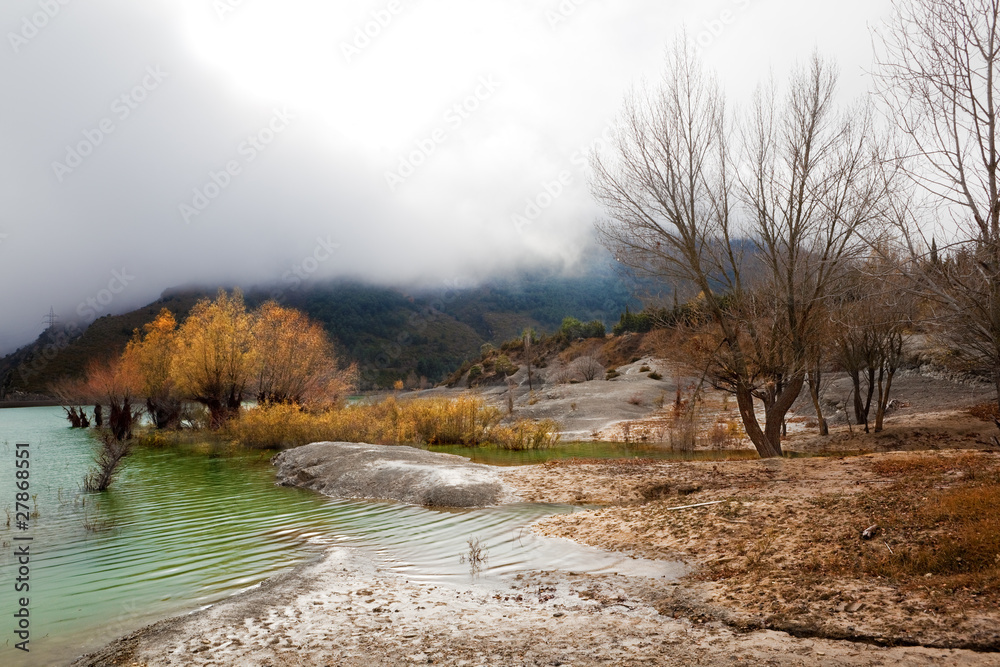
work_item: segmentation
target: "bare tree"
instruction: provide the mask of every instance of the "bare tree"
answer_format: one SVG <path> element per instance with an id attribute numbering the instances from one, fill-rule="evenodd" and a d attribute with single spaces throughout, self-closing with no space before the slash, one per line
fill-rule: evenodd
<path id="1" fill-rule="evenodd" d="M 111 432 L 106 432 L 101 435 L 102 446 L 94 458 L 95 467 L 90 470 L 84 481 L 83 487 L 86 492 L 101 492 L 107 490 L 123 466 L 132 449 L 132 440 L 119 440 Z"/>
<path id="2" fill-rule="evenodd" d="M 573 362 L 572 367 L 573 371 L 579 374 L 584 381 L 591 381 L 597 379 L 605 373 L 605 367 L 594 356 L 586 355 L 579 358 Z"/>
<path id="3" fill-rule="evenodd" d="M 916 224 L 911 211 L 903 207 L 897 219 L 913 257 L 913 275 L 932 300 L 945 342 L 971 365 L 992 373 L 1000 406 L 1000 166 L 997 131 L 1000 112 L 1000 4 L 995 0 L 895 0 L 893 19 L 876 36 L 878 51 L 876 72 L 880 96 L 905 139 L 897 163 L 933 200 L 937 213 L 950 213 L 956 225 L 955 238 L 938 250 L 936 241 Z"/>
<path id="4" fill-rule="evenodd" d="M 878 249 L 866 263 L 855 268 L 832 310 L 834 358 L 841 369 L 847 372 L 852 381 L 855 421 L 869 432 L 872 401 L 875 401 L 875 432 L 882 431 L 894 377 L 904 358 L 904 335 L 915 319 L 916 301 L 912 290 L 907 289 L 906 278 L 896 270 L 901 262 L 888 251 Z"/>
<path id="5" fill-rule="evenodd" d="M 870 143 L 872 115 L 863 108 L 844 115 L 834 108 L 837 72 L 817 56 L 804 71 L 796 72 L 782 101 L 774 87 L 762 90 L 735 134 L 722 95 L 713 79 L 704 73 L 686 37 L 679 39 L 670 53 L 665 77 L 658 88 L 627 99 L 613 156 L 596 156 L 593 190 L 610 217 L 598 227 L 602 239 L 619 261 L 640 273 L 694 285 L 711 317 L 717 345 L 704 346 L 712 358 L 707 366 L 714 384 L 735 394 L 746 432 L 762 457 L 781 456 L 780 436 L 785 416 L 805 382 L 810 343 L 816 336 L 824 302 L 843 265 L 860 247 L 858 232 L 878 216 L 884 189 L 875 172 L 878 161 Z M 758 419 L 754 401 L 764 404 L 763 428 Z"/>

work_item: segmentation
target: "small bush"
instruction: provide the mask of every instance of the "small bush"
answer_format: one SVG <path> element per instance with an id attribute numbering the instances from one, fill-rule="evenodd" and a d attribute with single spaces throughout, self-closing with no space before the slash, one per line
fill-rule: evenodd
<path id="1" fill-rule="evenodd" d="M 742 437 L 742 433 L 739 424 L 731 420 L 714 423 L 707 435 L 708 442 L 711 448 L 716 450 L 736 448 L 740 444 Z"/>
<path id="2" fill-rule="evenodd" d="M 662 379 L 662 375 L 655 371 L 648 374 L 648 377 L 653 380 L 657 380 L 657 381 Z"/>
<path id="3" fill-rule="evenodd" d="M 591 381 L 597 379 L 602 373 L 606 373 L 605 368 L 595 356 L 586 355 L 575 360 L 572 365 L 572 370 L 580 376 L 585 381 Z"/>
<path id="4" fill-rule="evenodd" d="M 534 421 L 526 419 L 522 419 L 510 425 L 502 425 L 493 429 L 489 435 L 489 441 L 501 449 L 522 451 L 544 449 L 557 445 L 560 439 L 558 432 L 558 424 L 551 420 Z"/>
<path id="5" fill-rule="evenodd" d="M 606 334 L 606 329 L 604 323 L 598 320 L 594 320 L 585 324 L 573 317 L 566 317 L 563 321 L 558 333 L 556 335 L 562 338 L 563 342 L 567 344 L 579 339 L 596 338 L 604 338 Z"/>
<path id="6" fill-rule="evenodd" d="M 266 405 L 247 410 L 241 418 L 227 425 L 225 435 L 245 447 L 255 449 L 282 449 L 320 441 L 366 442 L 376 444 L 458 444 L 476 446 L 491 443 L 510 448 L 538 448 L 550 442 L 559 427 L 553 422 L 527 422 L 532 428 L 518 422 L 513 432 L 510 426 L 498 426 L 503 415 L 501 410 L 474 396 L 463 396 L 455 399 L 418 399 L 399 401 L 393 396 L 380 402 L 354 405 L 319 413 L 310 413 L 295 405 Z"/>
<path id="7" fill-rule="evenodd" d="M 652 370 L 648 365 L 644 365 L 640 367 L 639 372 L 644 373 L 649 372 Z"/>
<path id="8" fill-rule="evenodd" d="M 517 372 L 518 366 L 513 363 L 506 354 L 500 354 L 496 359 L 494 363 L 494 368 L 497 374 L 507 376 L 512 375 Z"/>

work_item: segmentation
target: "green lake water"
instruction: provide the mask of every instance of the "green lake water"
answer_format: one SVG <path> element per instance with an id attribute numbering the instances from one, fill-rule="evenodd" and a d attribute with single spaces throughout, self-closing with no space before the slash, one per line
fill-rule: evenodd
<path id="1" fill-rule="evenodd" d="M 11 524 L 0 511 L 0 666 L 58 665 L 150 622 L 213 603 L 339 544 L 362 548 L 387 566 L 417 580 L 468 580 L 471 576 L 460 560 L 470 536 L 478 538 L 490 549 L 487 577 L 499 577 L 527 569 L 570 569 L 582 571 L 615 571 L 628 566 L 626 558 L 531 535 L 525 526 L 540 517 L 577 509 L 559 505 L 519 504 L 474 510 L 444 511 L 384 502 L 353 502 L 330 499 L 311 491 L 277 486 L 266 454 L 212 453 L 208 447 L 175 447 L 137 450 L 110 491 L 99 494 L 82 492 L 80 486 L 98 444 L 89 432 L 69 429 L 60 408 L 0 409 L 0 509 L 10 510 Z M 17 530 L 15 518 L 15 443 L 30 443 L 31 518 L 28 531 Z M 30 536 L 30 592 L 16 593 L 15 536 Z M 14 649 L 17 599 L 23 595 L 30 599 L 30 654 Z"/>
<path id="2" fill-rule="evenodd" d="M 597 459 L 645 459 L 687 461 L 710 461 L 759 458 L 755 450 L 715 450 L 675 451 L 661 445 L 649 444 L 630 444 L 615 442 L 584 441 L 563 443 L 553 448 L 522 451 L 505 450 L 492 447 L 472 447 L 449 445 L 438 445 L 427 447 L 432 451 L 450 453 L 470 458 L 474 462 L 500 466 L 512 466 L 544 463 L 550 461 L 574 458 Z"/>

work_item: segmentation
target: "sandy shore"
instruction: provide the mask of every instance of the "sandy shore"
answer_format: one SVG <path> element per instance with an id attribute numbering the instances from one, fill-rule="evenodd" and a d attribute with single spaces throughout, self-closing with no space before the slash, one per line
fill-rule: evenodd
<path id="1" fill-rule="evenodd" d="M 679 579 L 552 572 L 536 572 L 466 584 L 415 582 L 391 569 L 375 555 L 355 548 L 335 548 L 319 559 L 207 609 L 149 626 L 73 663 L 76 667 L 115 665 L 191 665 L 290 666 L 430 664 L 453 665 L 1000 665 L 996 591 L 956 590 L 937 598 L 940 586 L 908 586 L 828 569 L 817 553 L 889 548 L 896 537 L 887 533 L 885 543 L 858 544 L 857 532 L 870 521 L 855 504 L 893 482 L 887 470 L 912 454 L 875 454 L 858 457 L 726 462 L 572 461 L 502 470 L 503 480 L 525 500 L 603 504 L 602 509 L 546 518 L 533 527 L 538 532 L 650 558 L 683 560 L 693 566 L 692 573 Z M 962 477 L 957 471 L 1000 469 L 999 454 L 948 452 L 921 454 L 940 475 L 928 483 L 939 486 Z M 723 501 L 681 511 L 672 507 Z"/>
<path id="2" fill-rule="evenodd" d="M 698 613 L 697 605 L 676 582 L 616 576 L 575 576 L 569 573 L 535 573 L 500 584 L 440 585 L 411 582 L 383 568 L 359 550 L 335 548 L 321 560 L 300 567 L 259 587 L 195 614 L 164 621 L 124 637 L 100 651 L 75 662 L 75 666 L 139 665 L 162 666 L 202 665 L 283 666 L 439 664 L 446 665 L 738 665 L 1000 665 L 996 656 L 965 651 L 908 647 L 886 648 L 866 644 L 818 639 L 797 639 L 784 633 L 766 630 L 743 633 Z M 691 618 L 673 618 L 683 609 Z"/>
<path id="3" fill-rule="evenodd" d="M 565 502 L 604 503 L 604 509 L 542 519 L 533 526 L 538 532 L 645 557 L 679 559 L 694 566 L 696 572 L 681 580 L 679 587 L 705 617 L 724 622 L 728 627 L 780 629 L 802 636 L 850 639 L 857 642 L 970 648 L 987 652 L 1000 651 L 1000 615 L 996 574 L 1000 558 L 979 577 L 942 573 L 884 574 L 878 568 L 917 543 L 934 539 L 948 527 L 920 531 L 898 523 L 896 504 L 904 502 L 922 506 L 936 496 L 966 490 L 998 475 L 1000 457 L 998 453 L 949 451 L 784 460 L 674 463 L 623 461 L 603 463 L 564 462 L 506 470 L 505 478 L 529 498 L 544 497 Z M 878 538 L 864 542 L 859 534 L 872 524 L 879 524 Z M 679 511 L 675 507 L 712 503 Z M 1000 653 L 982 657 L 1000 662 Z"/>

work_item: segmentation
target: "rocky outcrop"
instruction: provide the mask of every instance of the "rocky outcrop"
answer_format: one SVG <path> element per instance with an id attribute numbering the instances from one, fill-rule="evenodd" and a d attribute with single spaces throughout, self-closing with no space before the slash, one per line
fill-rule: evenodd
<path id="1" fill-rule="evenodd" d="M 319 442 L 284 451 L 271 460 L 278 468 L 276 480 L 279 484 L 313 489 L 328 496 L 340 498 L 382 499 L 427 506 L 452 507 L 477 507 L 498 504 L 501 499 L 503 488 L 497 470 L 488 466 L 470 463 L 466 458 L 448 454 L 436 453 L 405 446 L 384 446 L 361 443 Z"/>

